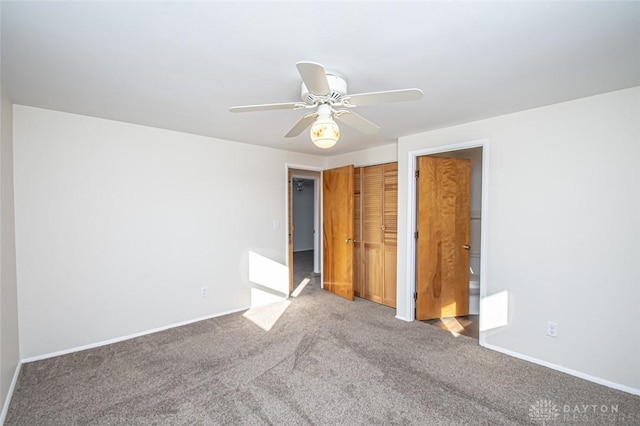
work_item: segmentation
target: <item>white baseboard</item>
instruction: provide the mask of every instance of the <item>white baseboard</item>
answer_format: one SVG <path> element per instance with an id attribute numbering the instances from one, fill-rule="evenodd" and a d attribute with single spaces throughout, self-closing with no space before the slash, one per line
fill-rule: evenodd
<path id="1" fill-rule="evenodd" d="M 250 309 L 250 306 L 240 308 L 215 314 L 176 323 L 140 332 L 103 341 L 46 354 L 34 356 L 22 359 L 21 362 L 25 363 L 37 361 L 77 352 L 95 348 L 123 341 L 150 334 L 170 329 L 213 318 L 244 311 Z"/>
<path id="2" fill-rule="evenodd" d="M 7 414 L 8 410 L 20 372 L 21 370 L 22 362 L 18 361 L 13 377 L 12 381 L 7 393 L 0 415 L 0 425 L 3 425 Z"/>
<path id="3" fill-rule="evenodd" d="M 402 316 L 398 315 L 396 315 L 395 318 L 406 322 L 412 322 L 415 320 L 407 318 L 406 318 Z"/>
<path id="4" fill-rule="evenodd" d="M 489 349 L 517 358 L 555 370 L 577 377 L 618 390 L 635 395 L 640 395 L 640 389 L 634 388 L 594 376 L 575 370 L 570 369 L 565 367 L 532 357 L 497 346 L 492 345 L 484 342 L 480 342 L 480 345 Z"/>

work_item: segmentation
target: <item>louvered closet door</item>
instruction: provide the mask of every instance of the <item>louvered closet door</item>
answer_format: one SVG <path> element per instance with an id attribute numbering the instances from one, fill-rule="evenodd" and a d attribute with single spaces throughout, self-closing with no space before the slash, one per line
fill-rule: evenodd
<path id="1" fill-rule="evenodd" d="M 396 308 L 396 291 L 397 253 L 397 203 L 398 181 L 397 162 L 383 165 L 384 176 L 383 207 L 383 218 L 384 266 L 383 304 Z"/>
<path id="2" fill-rule="evenodd" d="M 362 189 L 361 204 L 362 202 L 363 240 L 364 284 L 364 297 L 378 303 L 383 303 L 384 266 L 383 233 L 383 186 L 384 170 L 382 165 L 365 167 L 361 169 Z"/>

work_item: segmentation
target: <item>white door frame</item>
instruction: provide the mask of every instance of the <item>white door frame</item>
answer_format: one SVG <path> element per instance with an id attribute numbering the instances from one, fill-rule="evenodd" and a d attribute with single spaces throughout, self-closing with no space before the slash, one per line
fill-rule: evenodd
<path id="1" fill-rule="evenodd" d="M 416 242 L 414 236 L 416 229 L 417 188 L 415 176 L 417 168 L 417 157 L 475 148 L 482 148 L 482 198 L 481 206 L 480 277 L 480 301 L 485 297 L 487 285 L 487 259 L 489 255 L 488 248 L 488 230 L 487 226 L 488 218 L 489 181 L 488 177 L 489 165 L 489 139 L 481 139 L 454 144 L 444 145 L 412 151 L 408 153 L 409 160 L 408 175 L 408 198 L 407 225 L 408 229 L 407 244 L 406 275 L 407 279 L 406 294 L 397 297 L 404 297 L 408 307 L 407 320 L 411 321 L 415 320 L 415 302 L 414 295 L 416 291 Z M 485 339 L 484 331 L 479 332 L 479 343 L 483 346 Z M 480 316 L 483 315 L 481 302 L 480 307 Z"/>

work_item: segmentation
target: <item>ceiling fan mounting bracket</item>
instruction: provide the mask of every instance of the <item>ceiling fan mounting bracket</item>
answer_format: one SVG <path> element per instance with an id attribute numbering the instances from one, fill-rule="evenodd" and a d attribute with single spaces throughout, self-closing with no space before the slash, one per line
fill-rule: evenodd
<path id="1" fill-rule="evenodd" d="M 303 102 L 312 105 L 327 103 L 332 104 L 338 104 L 342 102 L 342 97 L 346 95 L 347 91 L 347 84 L 344 78 L 334 73 L 327 73 L 326 75 L 330 90 L 329 95 L 317 95 L 310 92 L 304 82 L 301 85 L 301 98 Z"/>

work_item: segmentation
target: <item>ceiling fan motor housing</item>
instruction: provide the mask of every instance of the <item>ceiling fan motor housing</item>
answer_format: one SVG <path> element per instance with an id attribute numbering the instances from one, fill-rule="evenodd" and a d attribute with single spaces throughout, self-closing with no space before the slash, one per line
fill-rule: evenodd
<path id="1" fill-rule="evenodd" d="M 326 75 L 330 90 L 330 93 L 326 95 L 319 95 L 310 93 L 308 89 L 304 83 L 302 83 L 301 90 L 301 97 L 302 101 L 308 104 L 313 105 L 320 103 L 338 103 L 343 96 L 347 94 L 347 85 L 346 80 L 338 75 L 327 73 Z"/>

